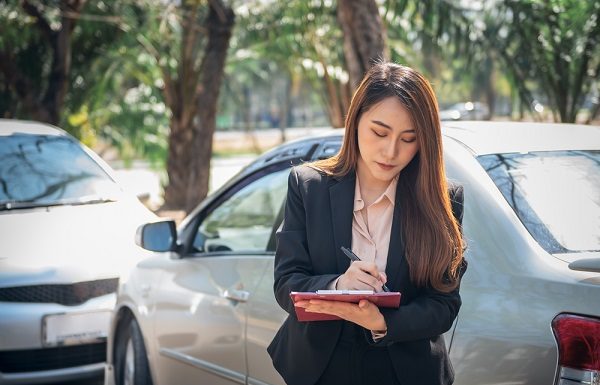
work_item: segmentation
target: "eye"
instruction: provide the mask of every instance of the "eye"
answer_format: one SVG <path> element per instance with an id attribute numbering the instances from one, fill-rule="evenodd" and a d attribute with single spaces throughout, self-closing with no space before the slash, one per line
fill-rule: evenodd
<path id="1" fill-rule="evenodd" d="M 384 137 L 387 135 L 383 134 L 382 134 L 376 131 L 377 130 L 372 130 L 372 131 L 376 136 L 380 137 Z"/>
<path id="2" fill-rule="evenodd" d="M 416 141 L 416 138 L 411 138 L 413 139 L 402 139 L 403 142 L 408 143 L 412 143 Z"/>

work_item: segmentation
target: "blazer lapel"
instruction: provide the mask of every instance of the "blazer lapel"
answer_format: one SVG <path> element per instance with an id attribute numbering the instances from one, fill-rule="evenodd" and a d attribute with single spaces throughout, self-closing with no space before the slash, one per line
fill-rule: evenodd
<path id="1" fill-rule="evenodd" d="M 351 248 L 352 232 L 352 225 L 354 202 L 355 180 L 355 172 L 352 171 L 339 179 L 334 184 L 329 187 L 331 213 L 332 219 L 335 249 L 338 272 L 342 273 L 346 271 L 350 264 L 350 261 L 341 250 L 341 246 Z"/>
<path id="2" fill-rule="evenodd" d="M 404 243 L 402 237 L 402 231 L 400 198 L 400 189 L 397 185 L 392 225 L 386 267 L 386 274 L 388 278 L 388 282 L 387 286 L 393 291 L 397 291 L 401 285 L 401 279 L 407 279 L 408 275 L 400 273 L 409 272 L 404 250 Z"/>

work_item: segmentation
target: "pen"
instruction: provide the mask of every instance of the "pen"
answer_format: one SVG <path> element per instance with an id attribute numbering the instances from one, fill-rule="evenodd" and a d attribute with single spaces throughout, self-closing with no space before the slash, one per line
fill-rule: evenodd
<path id="1" fill-rule="evenodd" d="M 349 249 L 343 246 L 342 245 L 341 249 L 348 258 L 352 261 L 361 261 L 361 259 L 354 253 Z M 383 291 L 386 292 L 390 292 L 389 288 L 384 284 L 382 286 Z"/>

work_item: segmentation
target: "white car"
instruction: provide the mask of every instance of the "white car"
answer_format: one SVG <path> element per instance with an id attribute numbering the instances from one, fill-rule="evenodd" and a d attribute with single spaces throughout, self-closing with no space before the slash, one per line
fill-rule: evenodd
<path id="1" fill-rule="evenodd" d="M 106 338 L 111 311 L 114 306 L 120 277 L 126 277 L 129 269 L 146 254 L 134 244 L 133 238 L 138 224 L 157 218 L 134 197 L 126 194 L 115 181 L 110 167 L 95 154 L 64 131 L 46 124 L 0 119 L 0 384 L 27 384 L 61 382 L 68 380 L 102 377 L 106 353 Z"/>

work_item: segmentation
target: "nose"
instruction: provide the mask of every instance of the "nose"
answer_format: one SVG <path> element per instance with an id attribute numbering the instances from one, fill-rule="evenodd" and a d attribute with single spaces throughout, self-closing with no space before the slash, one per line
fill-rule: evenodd
<path id="1" fill-rule="evenodd" d="M 399 150 L 399 148 L 398 141 L 392 140 L 390 140 L 386 145 L 385 149 L 384 150 L 384 154 L 387 160 L 391 160 L 395 159 L 398 154 Z"/>

